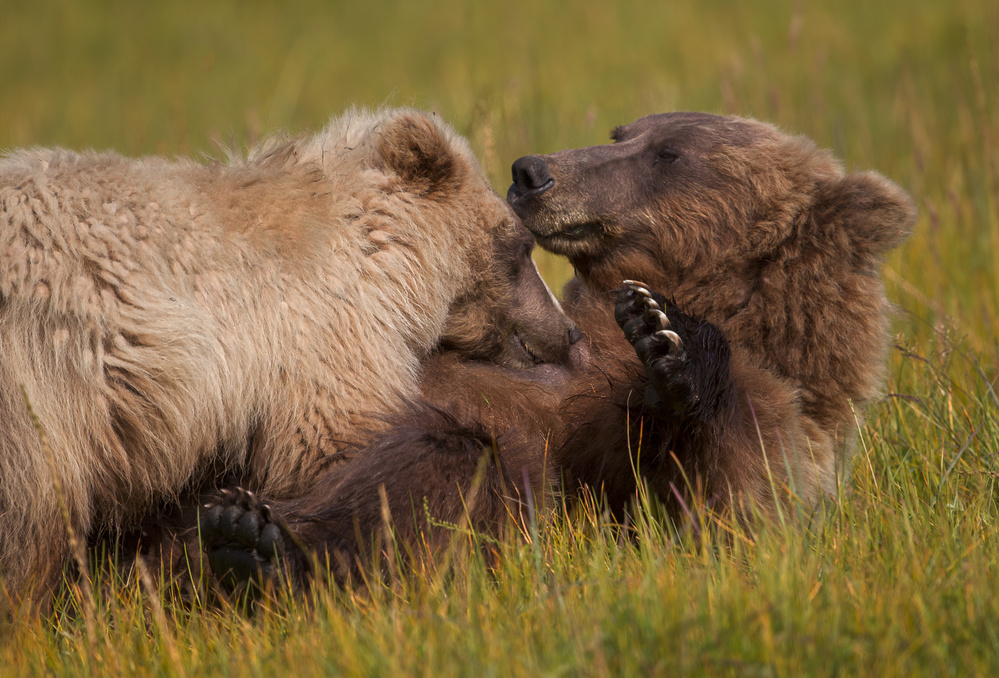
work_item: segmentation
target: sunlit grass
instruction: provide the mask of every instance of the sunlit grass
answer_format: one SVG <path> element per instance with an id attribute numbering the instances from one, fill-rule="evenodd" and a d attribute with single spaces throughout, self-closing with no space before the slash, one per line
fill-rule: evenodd
<path id="1" fill-rule="evenodd" d="M 538 524 L 502 545 L 494 571 L 472 555 L 449 572 L 420 572 L 362 592 L 318 590 L 311 601 L 277 601 L 249 616 L 225 605 L 177 606 L 138 578 L 97 582 L 93 598 L 79 585 L 60 599 L 62 608 L 49 617 L 24 619 L 0 632 L 0 673 L 90 675 L 348 674 L 511 675 L 640 675 L 671 672 L 706 675 L 992 675 L 999 669 L 999 598 L 997 594 L 999 401 L 995 388 L 999 318 L 999 4 L 987 0 L 809 3 L 797 1 L 723 2 L 503 2 L 262 3 L 13 0 L 0 18 L 0 148 L 37 145 L 113 148 L 127 154 L 218 154 L 218 144 L 246 144 L 275 129 L 312 130 L 349 105 L 411 105 L 438 110 L 470 139 L 496 189 L 505 193 L 511 161 L 520 155 L 604 142 L 611 128 L 649 112 L 686 108 L 764 118 L 833 150 L 850 169 L 878 169 L 913 193 L 921 214 L 912 240 L 888 258 L 885 280 L 898 312 L 887 397 L 868 413 L 852 478 L 821 523 L 774 525 L 750 536 L 721 525 L 668 527 L 640 517 L 629 540 L 593 507 Z M 572 274 L 564 261 L 539 254 L 541 270 L 556 288 Z"/>
<path id="2" fill-rule="evenodd" d="M 473 555 L 458 559 L 450 572 L 428 570 L 389 579 L 360 592 L 320 588 L 304 600 L 279 597 L 248 615 L 228 606 L 173 607 L 136 581 L 110 583 L 111 594 L 98 597 L 89 633 L 78 591 L 61 599 L 70 610 L 51 619 L 24 621 L 1 650 L 6 666 L 17 673 L 128 673 L 139 675 L 275 674 L 293 667 L 296 675 L 497 674 L 644 675 L 657 672 L 734 675 L 759 672 L 780 675 L 991 675 L 997 667 L 999 598 L 994 595 L 997 467 L 992 443 L 999 420 L 995 397 L 972 364 L 951 367 L 970 376 L 956 380 L 947 376 L 946 362 L 969 360 L 948 346 L 944 355 L 897 357 L 895 394 L 876 409 L 865 432 L 852 483 L 820 522 L 765 526 L 752 535 L 726 524 L 664 526 L 643 513 L 625 534 L 588 502 L 566 516 L 550 518 L 502 544 L 493 570 Z"/>
<path id="3" fill-rule="evenodd" d="M 451 569 L 427 569 L 370 582 L 366 591 L 318 588 L 302 600 L 279 595 L 249 614 L 227 603 L 176 605 L 133 575 L 129 580 L 98 580 L 92 605 L 79 585 L 60 598 L 60 610 L 50 618 L 22 620 L 0 645 L 3 664 L 12 674 L 212 675 L 222 673 L 271 675 L 291 669 L 303 676 L 328 674 L 527 675 L 554 673 L 608 675 L 663 673 L 741 675 L 748 672 L 781 675 L 991 675 L 999 662 L 999 598 L 995 594 L 999 467 L 994 453 L 999 411 L 995 394 L 966 348 L 942 342 L 926 355 L 898 351 L 893 358 L 891 396 L 875 408 L 864 430 L 852 480 L 821 520 L 800 520 L 791 512 L 785 525 L 768 524 L 752 534 L 701 513 L 702 522 L 665 526 L 643 511 L 626 532 L 611 523 L 592 501 L 564 515 L 545 516 L 498 546 L 500 557 L 490 569 L 475 553 L 456 558 Z"/>

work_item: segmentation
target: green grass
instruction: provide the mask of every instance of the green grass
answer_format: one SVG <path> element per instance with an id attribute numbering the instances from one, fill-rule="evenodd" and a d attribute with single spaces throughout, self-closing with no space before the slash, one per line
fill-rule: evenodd
<path id="1" fill-rule="evenodd" d="M 775 525 L 751 538 L 712 539 L 688 530 L 679 542 L 652 519 L 639 524 L 640 540 L 624 541 L 592 511 L 541 526 L 502 546 L 498 569 L 490 574 L 475 558 L 461 559 L 452 576 L 422 572 L 364 594 L 324 592 L 311 604 L 281 602 L 248 617 L 227 608 L 176 609 L 136 581 L 114 583 L 115 592 L 72 614 L 19 622 L 0 639 L 0 673 L 94 675 L 322 674 L 601 675 L 664 673 L 724 675 L 987 675 L 999 673 L 999 505 L 999 399 L 994 388 L 999 362 L 999 5 L 989 0 L 911 0 L 907 3 L 843 2 L 537 2 L 471 3 L 458 0 L 340 3 L 306 0 L 287 7 L 256 1 L 146 3 L 10 1 L 0 21 L 0 148 L 36 145 L 113 148 L 128 154 L 217 154 L 218 143 L 249 143 L 274 129 L 313 129 L 348 105 L 411 105 L 438 110 L 469 138 L 498 191 L 507 189 L 510 162 L 522 154 L 604 142 L 611 127 L 650 112 L 684 108 L 765 118 L 833 149 L 850 169 L 878 169 L 911 191 L 921 211 L 915 236 L 887 262 L 886 279 L 899 312 L 887 397 L 869 412 L 852 479 L 820 526 Z M 562 261 L 541 255 L 542 270 L 555 287 L 572 273 Z"/>

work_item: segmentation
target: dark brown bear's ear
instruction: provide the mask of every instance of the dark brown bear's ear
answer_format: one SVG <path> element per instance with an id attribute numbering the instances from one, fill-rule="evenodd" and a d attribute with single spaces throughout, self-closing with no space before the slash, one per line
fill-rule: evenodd
<path id="1" fill-rule="evenodd" d="M 819 224 L 835 222 L 848 234 L 856 248 L 870 252 L 883 252 L 898 246 L 910 236 L 916 219 L 916 210 L 912 198 L 896 184 L 875 172 L 863 172 L 848 175 L 833 182 L 823 191 L 824 195 L 816 206 L 816 217 Z"/>
<path id="2" fill-rule="evenodd" d="M 404 114 L 388 122 L 387 128 L 381 131 L 378 150 L 387 167 L 406 182 L 412 193 L 429 197 L 454 188 L 460 180 L 461 164 L 444 131 L 425 116 L 414 112 Z"/>

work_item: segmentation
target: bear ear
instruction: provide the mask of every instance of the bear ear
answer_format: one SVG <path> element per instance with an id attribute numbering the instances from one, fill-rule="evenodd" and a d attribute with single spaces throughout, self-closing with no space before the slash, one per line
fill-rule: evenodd
<path id="1" fill-rule="evenodd" d="M 916 209 L 911 197 L 899 186 L 874 171 L 850 174 L 835 181 L 826 187 L 825 194 L 816 207 L 816 216 L 819 223 L 836 222 L 848 234 L 855 248 L 873 253 L 887 251 L 901 244 L 911 235 L 916 218 Z"/>
<path id="2" fill-rule="evenodd" d="M 387 128 L 381 131 L 378 146 L 379 153 L 388 168 L 406 182 L 413 193 L 429 197 L 456 187 L 460 180 L 461 165 L 451 143 L 442 129 L 424 115 L 416 113 L 406 113 L 388 122 Z"/>

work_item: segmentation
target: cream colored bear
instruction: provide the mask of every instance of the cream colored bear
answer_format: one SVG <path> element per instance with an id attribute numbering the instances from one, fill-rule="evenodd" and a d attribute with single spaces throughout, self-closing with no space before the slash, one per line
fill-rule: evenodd
<path id="1" fill-rule="evenodd" d="M 40 592 L 57 581 L 69 549 L 61 504 L 80 538 L 102 526 L 125 526 L 156 503 L 226 475 L 276 497 L 304 489 L 315 464 L 372 427 L 404 397 L 415 397 L 419 362 L 440 346 L 515 368 L 564 359 L 577 333 L 541 280 L 530 258 L 531 237 L 489 185 L 465 141 L 435 116 L 407 109 L 348 113 L 315 136 L 266 142 L 247 158 L 216 164 L 44 149 L 14 151 L 0 161 L 0 575 L 13 598 Z M 44 447 L 29 415 L 29 402 L 48 444 Z"/>

